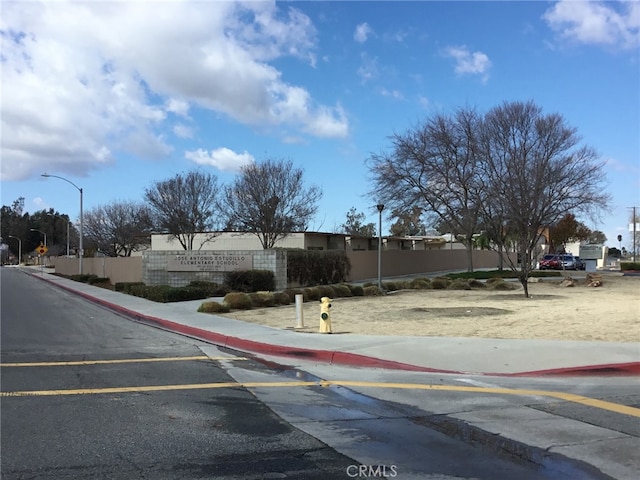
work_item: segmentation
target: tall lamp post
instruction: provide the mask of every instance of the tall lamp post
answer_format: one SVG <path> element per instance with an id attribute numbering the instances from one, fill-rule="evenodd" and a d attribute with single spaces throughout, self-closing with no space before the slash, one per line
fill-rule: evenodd
<path id="1" fill-rule="evenodd" d="M 49 178 L 57 178 L 62 180 L 70 184 L 76 188 L 80 194 L 80 211 L 79 234 L 79 274 L 82 274 L 83 270 L 83 257 L 84 253 L 83 248 L 83 189 L 77 186 L 76 184 L 65 178 L 60 176 L 45 173 L 41 176 Z"/>
<path id="2" fill-rule="evenodd" d="M 18 267 L 21 263 L 22 255 L 22 243 L 21 239 L 15 236 L 9 235 L 7 236 L 10 238 L 14 238 L 18 240 L 19 244 L 19 258 Z"/>
<path id="3" fill-rule="evenodd" d="M 382 238 L 382 212 L 384 208 L 384 204 L 379 204 L 375 205 L 379 213 L 379 220 L 378 253 L 378 287 L 382 292 L 382 286 L 381 263 Z"/>
<path id="4" fill-rule="evenodd" d="M 46 248 L 47 244 L 47 237 L 46 233 L 38 229 L 31 228 L 30 231 L 34 232 L 38 232 L 41 233 L 44 237 L 44 245 Z"/>

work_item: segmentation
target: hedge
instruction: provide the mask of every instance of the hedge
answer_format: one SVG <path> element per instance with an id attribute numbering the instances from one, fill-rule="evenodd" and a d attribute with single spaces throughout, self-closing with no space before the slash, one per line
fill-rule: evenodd
<path id="1" fill-rule="evenodd" d="M 275 290 L 275 277 L 273 272 L 268 270 L 249 270 L 245 271 L 236 271 L 226 272 L 224 276 L 224 285 L 231 291 L 243 292 L 270 291 Z"/>
<path id="2" fill-rule="evenodd" d="M 150 300 L 163 303 L 177 302 L 204 299 L 209 296 L 207 290 L 203 288 L 187 286 L 183 287 L 173 287 L 165 285 L 146 285 L 139 283 L 129 285 L 129 294 Z"/>
<path id="3" fill-rule="evenodd" d="M 620 267 L 621 271 L 639 271 L 640 269 L 640 262 L 620 262 Z"/>
<path id="4" fill-rule="evenodd" d="M 297 282 L 301 285 L 307 286 L 335 284 L 343 282 L 346 278 L 350 270 L 350 265 L 349 260 L 344 251 L 288 249 L 287 252 L 287 277 L 289 282 Z"/>

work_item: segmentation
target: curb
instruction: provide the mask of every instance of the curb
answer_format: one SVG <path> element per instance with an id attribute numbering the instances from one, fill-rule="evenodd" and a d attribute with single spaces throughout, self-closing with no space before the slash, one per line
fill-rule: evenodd
<path id="1" fill-rule="evenodd" d="M 511 373 L 465 372 L 425 367 L 347 352 L 310 349 L 276 345 L 244 339 L 184 325 L 168 320 L 140 313 L 100 299 L 32 273 L 31 275 L 59 288 L 82 297 L 91 302 L 102 306 L 116 313 L 142 323 L 227 348 L 258 354 L 313 360 L 325 363 L 353 367 L 376 368 L 416 372 L 450 374 L 468 374 L 503 377 L 581 376 L 640 376 L 640 362 L 619 363 L 560 368 L 534 371 Z"/>

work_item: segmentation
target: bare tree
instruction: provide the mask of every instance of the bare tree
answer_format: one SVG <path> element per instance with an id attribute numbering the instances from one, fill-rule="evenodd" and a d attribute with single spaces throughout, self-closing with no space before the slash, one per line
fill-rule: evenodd
<path id="1" fill-rule="evenodd" d="M 145 197 L 149 204 L 154 217 L 154 221 L 159 228 L 170 234 L 179 241 L 184 250 L 193 250 L 194 240 L 197 233 L 210 232 L 215 229 L 216 219 L 214 215 L 217 204 L 218 195 L 217 176 L 197 171 L 192 171 L 186 174 L 178 174 L 168 180 L 160 181 L 145 191 Z M 210 234 L 199 247 L 212 238 L 214 234 Z"/>
<path id="2" fill-rule="evenodd" d="M 562 116 L 555 114 L 543 115 L 542 110 L 532 102 L 512 102 L 496 107 L 489 111 L 484 119 L 482 131 L 482 153 L 484 170 L 482 179 L 491 195 L 485 199 L 489 208 L 484 211 L 485 222 L 489 222 L 488 215 L 495 215 L 516 239 L 518 261 L 506 257 L 510 267 L 517 275 L 528 297 L 528 278 L 534 265 L 536 251 L 544 228 L 553 224 L 568 212 L 589 212 L 607 205 L 609 197 L 603 189 L 604 165 L 597 161 L 597 153 L 591 148 L 581 145 L 575 129 L 568 126 Z M 492 241 L 503 248 L 501 236 L 493 236 Z"/>
<path id="3" fill-rule="evenodd" d="M 460 109 L 453 115 L 438 114 L 430 118 L 423 124 L 403 134 L 394 134 L 391 138 L 393 147 L 390 153 L 374 154 L 370 159 L 374 187 L 369 194 L 389 206 L 394 212 L 411 211 L 418 206 L 434 216 L 443 224 L 450 226 L 453 234 L 459 236 L 466 247 L 468 270 L 473 271 L 472 251 L 474 234 L 478 231 L 480 205 L 483 186 L 479 172 L 479 158 L 477 154 L 477 139 L 481 119 L 473 109 Z"/>
<path id="4" fill-rule="evenodd" d="M 349 235 L 355 235 L 367 237 L 372 237 L 376 236 L 376 225 L 372 223 L 365 224 L 363 223 L 366 218 L 365 214 L 357 211 L 355 207 L 352 207 L 347 213 L 345 222 L 340 227 L 340 232 Z"/>
<path id="5" fill-rule="evenodd" d="M 128 257 L 144 243 L 146 238 L 151 232 L 153 228 L 150 209 L 145 205 L 129 201 L 116 201 L 108 205 L 95 207 L 84 214 L 84 227 L 83 231 L 88 244 L 108 255 L 113 257 L 120 256 Z"/>
<path id="6" fill-rule="evenodd" d="M 276 242 L 293 232 L 306 231 L 309 222 L 317 210 L 317 203 L 323 194 L 318 186 L 303 187 L 303 169 L 294 168 L 292 161 L 268 159 L 260 163 L 252 163 L 243 167 L 239 176 L 232 185 L 225 187 L 221 207 L 225 214 L 227 229 L 249 232 L 258 236 L 264 249 L 273 248 Z"/>

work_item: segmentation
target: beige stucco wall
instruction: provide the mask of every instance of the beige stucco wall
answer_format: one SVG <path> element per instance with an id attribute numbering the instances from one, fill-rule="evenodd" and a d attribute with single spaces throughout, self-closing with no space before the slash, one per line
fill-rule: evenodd
<path id="1" fill-rule="evenodd" d="M 83 273 L 96 275 L 99 277 L 109 277 L 112 283 L 121 282 L 142 282 L 142 264 L 143 261 L 141 256 L 135 257 L 95 257 L 83 258 Z M 55 265 L 55 272 L 65 275 L 73 275 L 79 273 L 79 259 L 75 258 L 57 257 L 50 257 L 50 264 Z"/>
<path id="2" fill-rule="evenodd" d="M 381 255 L 381 271 L 383 277 L 390 277 L 453 270 L 467 270 L 467 260 L 466 251 L 457 249 L 451 250 L 439 249 L 437 250 L 382 250 Z M 348 281 L 359 281 L 367 279 L 377 278 L 378 273 L 378 251 L 348 251 L 347 254 L 351 264 L 351 269 Z M 497 268 L 499 264 L 498 252 L 482 250 L 473 250 L 473 256 L 474 268 Z"/>
<path id="3" fill-rule="evenodd" d="M 390 277 L 453 270 L 467 270 L 466 250 L 455 250 L 439 249 L 437 250 L 383 250 L 381 255 L 382 259 L 382 277 Z M 138 282 L 143 281 L 143 261 L 141 257 L 97 257 L 83 259 L 83 273 L 110 278 L 112 283 L 121 282 Z M 364 251 L 346 251 L 351 263 L 351 272 L 347 280 L 353 282 L 377 278 L 377 270 L 378 252 L 374 250 Z M 474 268 L 497 268 L 498 262 L 498 252 L 473 250 Z M 51 257 L 50 264 L 55 265 L 55 272 L 67 275 L 78 274 L 78 258 Z"/>

